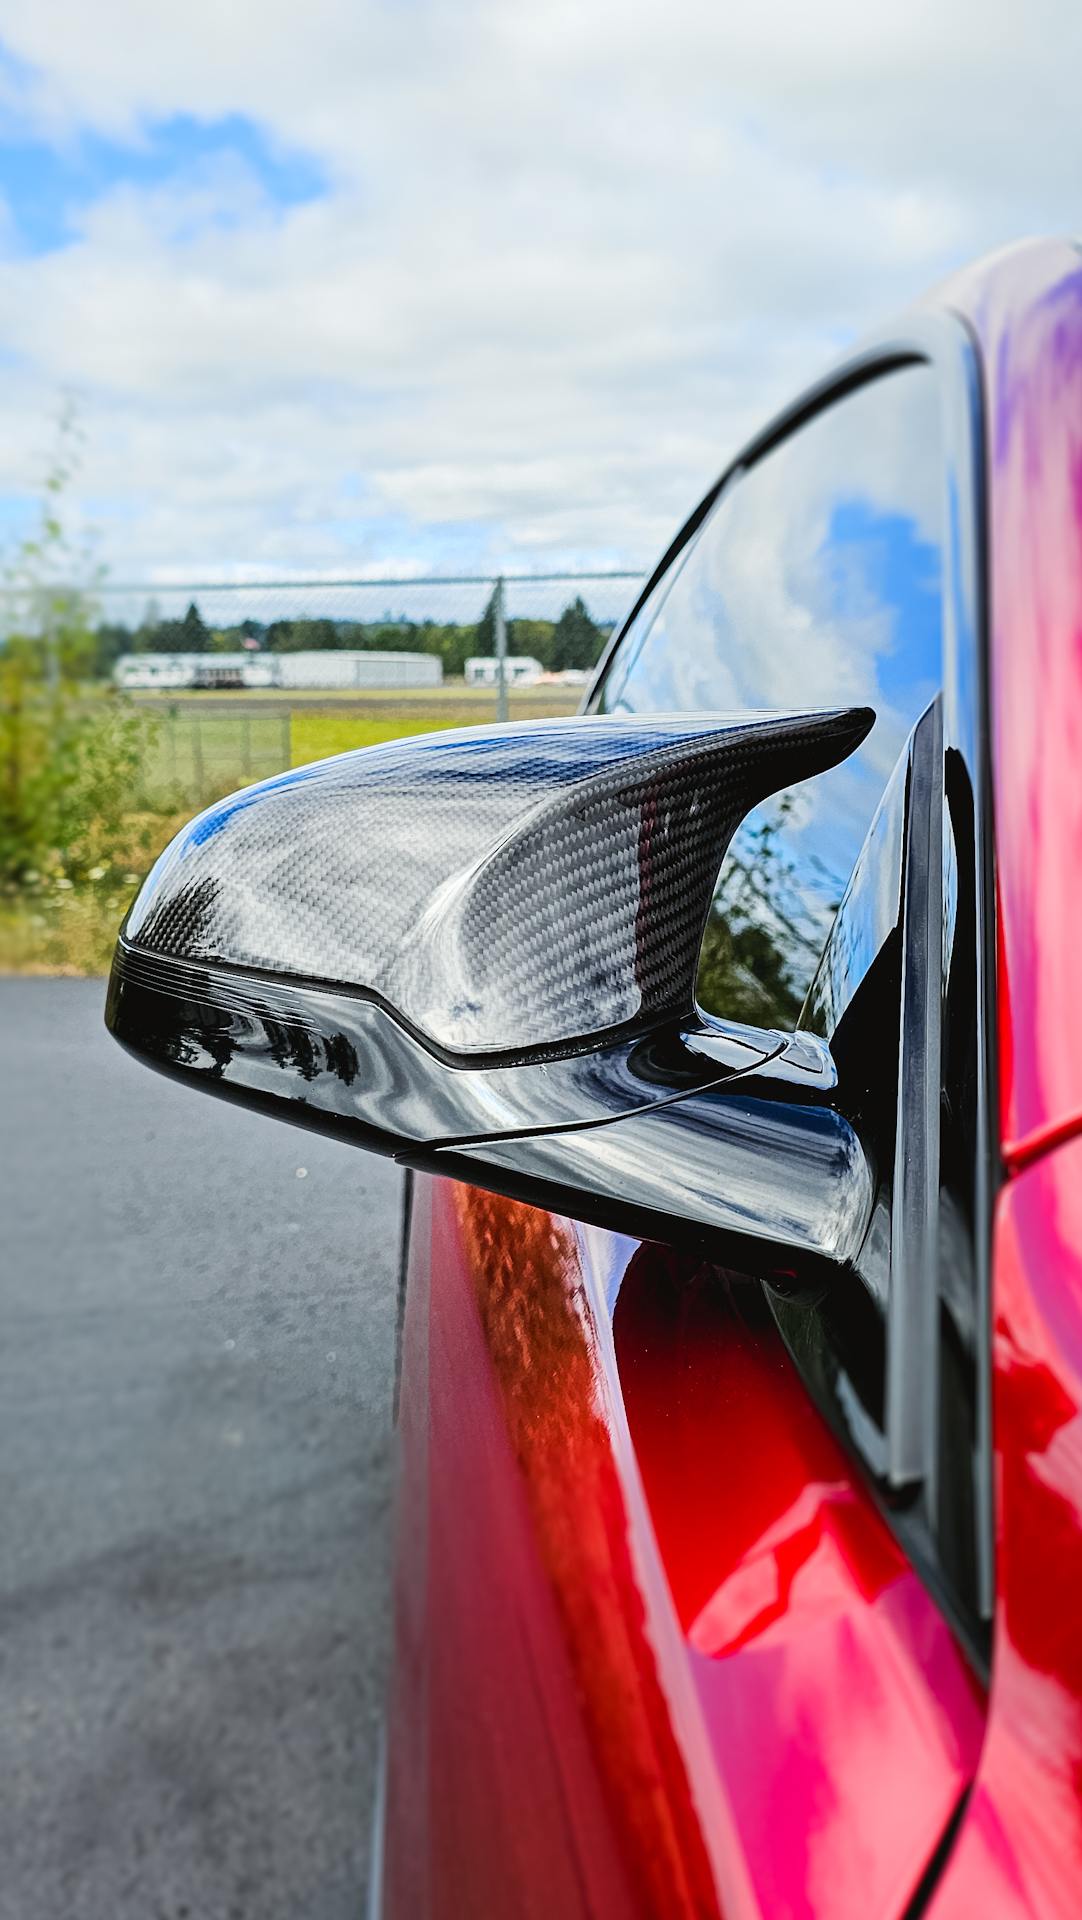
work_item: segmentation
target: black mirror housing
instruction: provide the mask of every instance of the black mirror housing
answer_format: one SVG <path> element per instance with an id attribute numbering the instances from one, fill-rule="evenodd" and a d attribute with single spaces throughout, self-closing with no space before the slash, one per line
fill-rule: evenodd
<path id="1" fill-rule="evenodd" d="M 106 1013 L 113 1034 L 142 1059 L 205 1089 L 352 1137 L 361 1144 L 553 1205 L 561 1181 L 547 1137 L 604 1127 L 716 1091 L 775 1060 L 775 1109 L 821 1097 L 830 1077 L 829 1054 L 816 1041 L 705 1023 L 694 1011 L 694 977 L 706 914 L 726 848 L 744 815 L 771 792 L 837 764 L 862 741 L 874 718 L 867 710 L 727 716 L 589 717 L 437 733 L 351 753 L 271 779 L 213 805 L 178 834 L 149 875 L 119 936 Z M 862 1229 L 858 1148 L 838 1116 L 810 1127 L 806 1116 L 791 1144 L 811 1174 L 806 1197 L 785 1219 L 718 1223 L 740 1205 L 731 1195 L 676 1198 L 670 1218 L 655 1183 L 637 1206 L 625 1154 L 611 1131 L 563 1203 L 584 1217 L 632 1219 L 664 1239 L 683 1226 L 698 1234 L 738 1232 L 836 1261 Z M 833 1165 L 852 1202 L 826 1225 L 817 1190 L 830 1191 Z M 624 1170 L 606 1192 L 605 1161 Z"/>

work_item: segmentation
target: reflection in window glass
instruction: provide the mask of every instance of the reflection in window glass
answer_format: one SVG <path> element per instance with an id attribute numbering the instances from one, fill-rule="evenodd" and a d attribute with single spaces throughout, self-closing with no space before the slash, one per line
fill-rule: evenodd
<path id="1" fill-rule="evenodd" d="M 940 685 L 943 469 L 936 381 L 930 367 L 917 363 L 881 376 L 826 408 L 734 479 L 632 623 L 601 690 L 601 711 L 724 711 L 870 705 L 878 717 L 866 743 L 845 765 L 768 801 L 744 824 L 727 859 L 714 900 L 700 961 L 698 996 L 707 1011 L 725 1017 L 790 1027 L 797 1018 L 832 920 L 875 810 L 907 734 Z"/>

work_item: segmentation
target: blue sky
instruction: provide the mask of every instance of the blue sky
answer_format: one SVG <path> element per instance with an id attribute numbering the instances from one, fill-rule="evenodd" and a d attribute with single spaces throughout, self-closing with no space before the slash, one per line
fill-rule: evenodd
<path id="1" fill-rule="evenodd" d="M 21 250 L 42 254 L 62 247 L 77 238 L 81 214 L 117 187 L 154 188 L 184 177 L 197 179 L 227 162 L 244 167 L 270 203 L 284 209 L 315 199 L 327 191 L 326 173 L 315 157 L 281 149 L 253 120 L 235 113 L 207 123 L 183 112 L 140 128 L 137 136 L 125 141 L 86 129 L 61 142 L 0 132 L 0 188 Z"/>
<path id="2" fill-rule="evenodd" d="M 61 396 L 74 395 L 86 444 L 70 507 L 117 578 L 648 564 L 741 441 L 853 339 L 967 259 L 1026 233 L 1072 226 L 1082 159 L 1077 93 L 1082 15 L 1072 0 L 1035 0 L 1024 16 L 974 0 L 920 0 L 887 13 L 850 0 L 763 0 L 754 10 L 670 0 L 663 15 L 610 0 L 493 8 L 488 0 L 307 0 L 303 10 L 264 1 L 0 0 L 0 543 L 24 518 L 46 466 Z M 1040 141 L 1003 132 L 1040 125 Z"/>

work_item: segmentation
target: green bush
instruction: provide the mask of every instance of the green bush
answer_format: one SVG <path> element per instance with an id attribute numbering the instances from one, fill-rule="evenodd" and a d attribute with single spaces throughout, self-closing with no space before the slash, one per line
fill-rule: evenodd
<path id="1" fill-rule="evenodd" d="M 86 685 L 95 663 L 96 643 L 91 627 L 92 596 L 71 582 L 88 564 L 67 538 L 60 515 L 60 500 L 71 474 L 72 420 L 61 420 L 59 453 L 48 477 L 38 530 L 17 548 L 4 569 L 0 608 L 0 883 L 10 890 L 50 881 L 74 883 L 114 863 L 125 831 L 123 822 L 153 725 L 120 695 Z"/>
<path id="2" fill-rule="evenodd" d="M 0 880 L 10 886 L 33 884 L 40 878 L 84 879 L 96 867 L 111 867 L 127 834 L 124 817 L 148 746 L 151 723 L 120 696 L 110 693 L 86 695 L 78 684 L 62 678 L 51 680 L 40 640 L 10 635 L 0 651 Z"/>

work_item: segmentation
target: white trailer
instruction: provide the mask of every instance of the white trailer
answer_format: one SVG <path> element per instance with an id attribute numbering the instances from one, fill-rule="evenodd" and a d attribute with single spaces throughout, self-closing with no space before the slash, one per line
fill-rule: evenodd
<path id="1" fill-rule="evenodd" d="M 203 687 L 246 688 L 273 687 L 276 682 L 273 656 L 241 652 L 146 652 L 119 655 L 114 667 L 114 681 L 119 688 L 134 690 L 183 690 Z"/>
<path id="2" fill-rule="evenodd" d="M 510 686 L 535 684 L 541 678 L 543 671 L 541 663 L 533 657 L 508 654 L 505 659 L 506 684 Z M 467 658 L 464 664 L 466 685 L 491 687 L 498 683 L 499 663 L 497 656 L 478 656 Z"/>
<path id="3" fill-rule="evenodd" d="M 146 689 L 157 688 L 175 690 L 190 687 L 193 683 L 194 662 L 198 656 L 193 654 L 142 652 L 121 654 L 116 661 L 113 670 L 114 683 L 121 689 Z"/>

